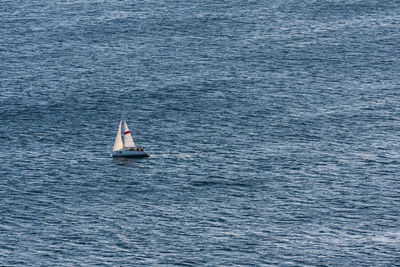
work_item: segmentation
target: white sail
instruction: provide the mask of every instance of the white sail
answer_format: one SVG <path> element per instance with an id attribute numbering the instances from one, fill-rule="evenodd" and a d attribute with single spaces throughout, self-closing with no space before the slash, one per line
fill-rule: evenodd
<path id="1" fill-rule="evenodd" d="M 135 144 L 132 137 L 129 129 L 125 120 L 124 121 L 124 147 L 126 148 L 130 148 L 135 147 Z"/>
<path id="2" fill-rule="evenodd" d="M 123 144 L 121 134 L 122 118 L 121 119 L 118 130 L 115 140 L 113 148 L 113 151 L 115 151 L 123 149 Z"/>

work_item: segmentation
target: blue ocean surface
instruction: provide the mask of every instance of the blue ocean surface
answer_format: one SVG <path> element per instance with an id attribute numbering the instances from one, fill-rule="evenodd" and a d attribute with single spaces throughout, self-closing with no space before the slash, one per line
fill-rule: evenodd
<path id="1" fill-rule="evenodd" d="M 337 0 L 205 1 L 35 0 L 2 0 L 0 4 L 0 266 L 393 266 L 400 263 L 400 3 L 396 0 Z M 126 119 L 135 141 L 152 155 L 146 159 L 113 159 L 110 155 L 121 116 Z"/>

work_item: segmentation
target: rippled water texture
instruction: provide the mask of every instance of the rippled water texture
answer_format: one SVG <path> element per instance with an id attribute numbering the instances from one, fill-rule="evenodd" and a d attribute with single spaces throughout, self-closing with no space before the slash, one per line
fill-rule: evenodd
<path id="1" fill-rule="evenodd" d="M 338 266 L 393 266 L 400 261 L 400 190 L 399 186 L 400 160 L 400 2 L 387 0 L 343 1 L 338 0 L 268 1 L 83 1 L 22 0 L 24 1 L 0 1 L 0 266 L 133 266 L 142 265 L 229 266 L 233 265 Z M 126 118 L 136 141 L 152 154 L 148 160 L 111 159 L 110 153 L 121 115 Z"/>

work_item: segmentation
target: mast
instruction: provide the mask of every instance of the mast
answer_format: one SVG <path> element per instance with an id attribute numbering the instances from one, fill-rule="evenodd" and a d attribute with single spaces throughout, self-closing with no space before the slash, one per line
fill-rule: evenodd
<path id="1" fill-rule="evenodd" d="M 123 143 L 121 135 L 122 117 L 121 119 L 118 130 L 115 140 L 112 152 L 123 149 Z"/>

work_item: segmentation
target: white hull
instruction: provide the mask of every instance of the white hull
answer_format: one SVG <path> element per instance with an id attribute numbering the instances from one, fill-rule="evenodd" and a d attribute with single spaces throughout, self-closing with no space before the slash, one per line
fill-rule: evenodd
<path id="1" fill-rule="evenodd" d="M 115 151 L 110 154 L 114 157 L 149 157 L 150 155 L 150 154 L 144 151 L 140 151 L 122 150 L 118 150 L 120 151 Z"/>

